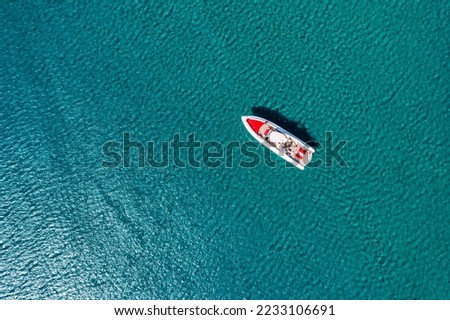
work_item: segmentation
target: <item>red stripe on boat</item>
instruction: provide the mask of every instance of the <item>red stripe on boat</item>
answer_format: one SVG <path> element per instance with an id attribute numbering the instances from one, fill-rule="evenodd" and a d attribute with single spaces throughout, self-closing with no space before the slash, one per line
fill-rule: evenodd
<path id="1" fill-rule="evenodd" d="M 249 119 L 246 119 L 247 122 L 255 133 L 258 133 L 260 128 L 260 127 L 265 123 L 261 121 L 248 118 Z"/>
<path id="2" fill-rule="evenodd" d="M 301 159 L 302 159 L 304 155 L 306 152 L 307 151 L 301 148 L 297 151 L 296 156 Z"/>

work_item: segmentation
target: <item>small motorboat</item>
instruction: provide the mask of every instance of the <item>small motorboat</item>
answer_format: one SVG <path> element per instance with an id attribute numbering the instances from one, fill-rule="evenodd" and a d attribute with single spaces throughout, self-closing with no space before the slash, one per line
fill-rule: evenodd
<path id="1" fill-rule="evenodd" d="M 254 116 L 242 116 L 241 118 L 246 128 L 255 139 L 275 153 L 299 169 L 304 170 L 304 167 L 310 163 L 313 154 L 315 150 L 304 142 L 279 126 L 263 118 Z"/>

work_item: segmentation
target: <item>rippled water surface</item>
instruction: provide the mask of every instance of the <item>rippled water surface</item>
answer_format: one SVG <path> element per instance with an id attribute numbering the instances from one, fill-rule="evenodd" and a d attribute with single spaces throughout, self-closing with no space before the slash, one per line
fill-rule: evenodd
<path id="1" fill-rule="evenodd" d="M 250 3 L 209 1 L 21 1 L 3 0 L 0 5 L 1 202 L 0 239 L 0 298 L 7 299 L 345 299 L 450 299 L 449 256 L 449 197 L 450 5 L 449 1 L 408 1 L 303 3 L 296 1 L 255 1 Z M 253 106 L 264 106 L 304 125 L 323 147 L 329 141 L 324 132 L 332 132 L 334 142 L 349 141 L 340 153 L 349 167 L 322 166 L 301 171 L 278 160 L 276 169 L 260 165 L 256 168 L 198 167 L 138 168 L 135 152 L 131 168 L 103 168 L 102 144 L 110 140 L 120 141 L 126 131 L 134 141 L 164 141 L 179 132 L 184 140 L 192 131 L 200 141 L 241 142 L 252 140 L 242 125 L 240 115 L 250 114 Z M 318 146 L 315 159 L 325 159 L 325 149 Z"/>

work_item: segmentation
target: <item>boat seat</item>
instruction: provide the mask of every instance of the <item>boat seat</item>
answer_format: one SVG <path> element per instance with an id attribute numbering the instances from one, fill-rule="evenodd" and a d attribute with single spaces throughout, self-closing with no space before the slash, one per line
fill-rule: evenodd
<path id="1" fill-rule="evenodd" d="M 306 150 L 300 147 L 296 153 L 295 155 L 300 159 L 304 159 L 303 158 L 306 152 Z"/>
<path id="2" fill-rule="evenodd" d="M 265 137 L 267 137 L 271 131 L 271 130 L 268 124 L 265 124 L 260 128 L 259 133 Z"/>

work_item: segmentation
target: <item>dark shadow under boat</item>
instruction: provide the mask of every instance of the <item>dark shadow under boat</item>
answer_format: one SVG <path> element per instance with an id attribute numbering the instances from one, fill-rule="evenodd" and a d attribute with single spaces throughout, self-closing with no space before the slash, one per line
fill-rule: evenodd
<path id="1" fill-rule="evenodd" d="M 305 126 L 296 121 L 291 120 L 284 116 L 277 110 L 273 110 L 267 107 L 261 106 L 256 106 L 251 108 L 254 115 L 268 120 L 272 122 L 281 127 L 300 139 L 311 147 L 315 148 L 319 146 L 319 144 L 308 132 Z"/>

